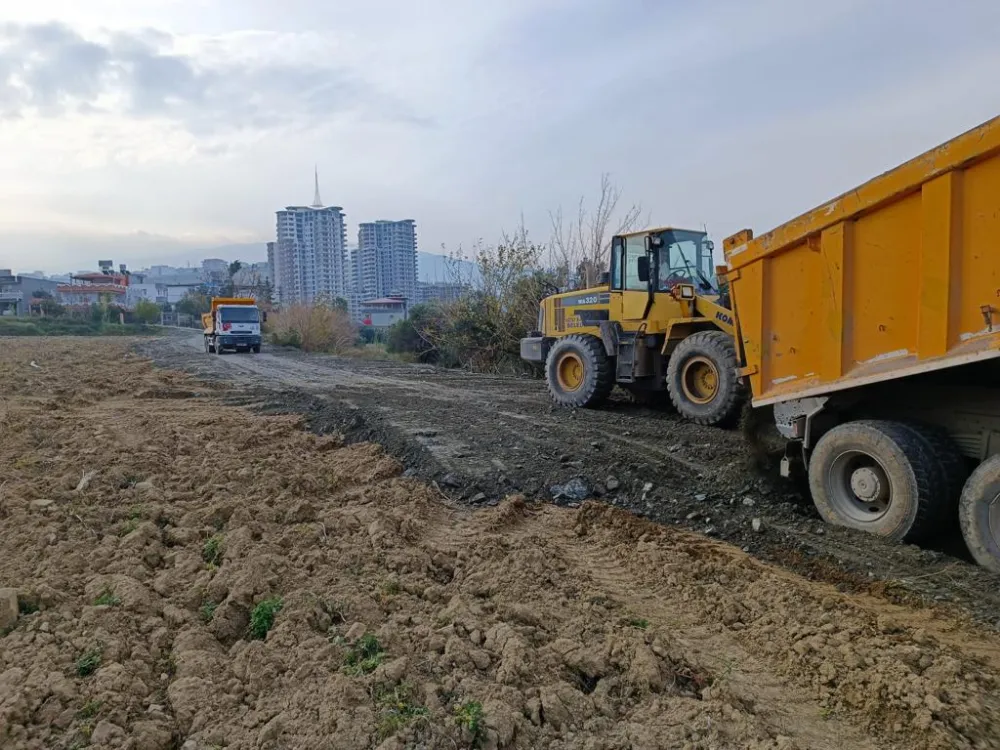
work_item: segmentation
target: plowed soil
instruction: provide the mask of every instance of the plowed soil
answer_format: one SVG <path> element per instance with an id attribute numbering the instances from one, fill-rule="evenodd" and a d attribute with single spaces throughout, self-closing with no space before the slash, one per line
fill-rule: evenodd
<path id="1" fill-rule="evenodd" d="M 513 446 L 497 456 L 510 488 L 496 494 L 495 466 L 482 451 L 510 439 L 496 422 L 519 419 L 485 412 L 476 427 L 456 405 L 455 436 L 417 421 L 458 401 L 440 382 L 410 387 L 411 410 L 396 414 L 402 379 L 371 362 L 323 382 L 307 358 L 187 355 L 188 339 L 155 343 L 157 361 L 200 370 L 199 377 L 159 368 L 118 340 L 0 340 L 0 624 L 0 748 L 108 748 L 147 750 L 230 748 L 544 748 L 601 750 L 675 748 L 1000 748 L 1000 637 L 982 623 L 989 607 L 928 606 L 915 595 L 887 596 L 864 576 L 827 583 L 783 567 L 759 560 L 730 544 L 590 500 L 574 508 L 531 501 L 538 491 L 518 486 Z M 690 445 L 672 452 L 637 436 L 636 459 L 616 471 L 625 496 L 662 450 L 643 503 L 688 481 L 699 491 L 725 475 L 692 463 Z M 493 409 L 551 423 L 526 384 L 445 374 L 468 392 L 523 407 Z M 576 458 L 584 441 L 608 443 L 582 415 L 579 442 L 559 448 L 536 427 L 525 431 L 517 450 L 524 465 L 560 448 Z M 300 390 L 252 369 L 262 364 L 305 381 Z M 375 407 L 344 404 L 382 387 L 382 422 Z M 484 436 L 482 448 L 457 445 L 474 428 Z M 381 432 L 388 449 L 359 437 Z M 425 448 L 440 435 L 445 453 Z"/>

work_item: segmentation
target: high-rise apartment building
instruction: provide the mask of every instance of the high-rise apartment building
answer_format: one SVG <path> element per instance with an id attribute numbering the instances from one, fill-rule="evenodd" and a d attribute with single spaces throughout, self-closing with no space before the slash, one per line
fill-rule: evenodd
<path id="1" fill-rule="evenodd" d="M 356 296 L 359 301 L 390 296 L 402 297 L 412 302 L 417 302 L 417 239 L 414 219 L 395 221 L 382 220 L 360 224 L 357 250 L 352 263 Z"/>
<path id="2" fill-rule="evenodd" d="M 277 220 L 273 273 L 276 296 L 280 304 L 309 304 L 322 301 L 330 302 L 347 296 L 345 216 L 341 207 L 322 205 L 317 172 L 315 178 L 315 194 L 312 206 L 288 206 L 285 210 L 276 212 Z"/>

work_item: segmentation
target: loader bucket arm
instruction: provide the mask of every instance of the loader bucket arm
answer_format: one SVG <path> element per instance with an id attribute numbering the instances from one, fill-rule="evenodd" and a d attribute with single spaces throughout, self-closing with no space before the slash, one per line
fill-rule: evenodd
<path id="1" fill-rule="evenodd" d="M 711 320 L 721 330 L 731 335 L 735 335 L 735 323 L 733 311 L 721 305 L 706 297 L 698 296 L 695 300 L 695 310 L 698 316 Z"/>

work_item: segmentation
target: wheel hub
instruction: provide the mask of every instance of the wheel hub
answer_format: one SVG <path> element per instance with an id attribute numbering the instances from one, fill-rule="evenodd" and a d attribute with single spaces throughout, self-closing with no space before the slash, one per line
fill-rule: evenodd
<path id="1" fill-rule="evenodd" d="M 684 368 L 681 381 L 685 396 L 691 401 L 698 404 L 705 404 L 710 402 L 716 395 L 719 385 L 719 373 L 714 363 L 706 357 L 699 356 L 691 359 Z"/>
<path id="2" fill-rule="evenodd" d="M 892 484 L 888 474 L 876 457 L 862 451 L 847 450 L 836 457 L 830 467 L 828 476 L 829 498 L 831 503 L 844 515 L 862 523 L 873 522 L 885 515 L 892 503 Z"/>
<path id="3" fill-rule="evenodd" d="M 862 467 L 855 470 L 852 474 L 850 480 L 851 488 L 855 495 L 864 502 L 872 502 L 879 499 L 883 491 L 882 484 L 877 472 L 871 467 Z"/>
<path id="4" fill-rule="evenodd" d="M 559 384 L 565 391 L 576 391 L 582 386 L 584 379 L 584 367 L 582 359 L 574 352 L 567 352 L 560 359 L 557 365 L 556 372 Z"/>

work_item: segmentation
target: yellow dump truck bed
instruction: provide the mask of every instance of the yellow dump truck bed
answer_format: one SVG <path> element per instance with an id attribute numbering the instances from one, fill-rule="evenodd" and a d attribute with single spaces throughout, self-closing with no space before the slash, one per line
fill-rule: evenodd
<path id="1" fill-rule="evenodd" d="M 757 238 L 747 229 L 725 240 L 724 247 L 745 367 L 757 406 L 826 393 L 1000 355 L 1000 116 Z"/>

